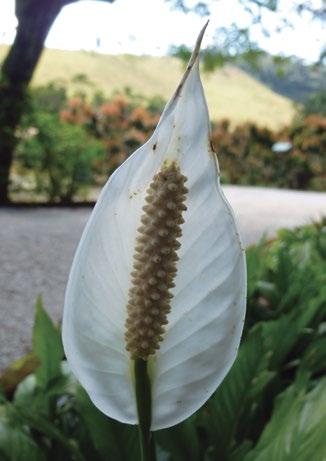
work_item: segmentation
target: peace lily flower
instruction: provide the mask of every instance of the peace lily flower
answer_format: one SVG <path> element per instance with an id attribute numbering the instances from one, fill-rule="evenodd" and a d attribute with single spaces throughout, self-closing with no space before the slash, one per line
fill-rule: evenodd
<path id="1" fill-rule="evenodd" d="M 199 74 L 199 49 L 206 25 L 200 35 L 186 71 L 173 97 L 167 105 L 151 138 L 141 147 L 110 177 L 99 198 L 80 241 L 72 266 L 66 293 L 63 323 L 63 338 L 66 355 L 74 373 L 96 406 L 105 414 L 124 423 L 137 424 L 142 418 L 142 406 L 147 404 L 147 424 L 154 431 L 177 424 L 195 412 L 212 394 L 226 375 L 235 359 L 244 323 L 246 282 L 245 259 L 232 211 L 220 188 L 218 164 L 210 143 L 208 111 Z"/>

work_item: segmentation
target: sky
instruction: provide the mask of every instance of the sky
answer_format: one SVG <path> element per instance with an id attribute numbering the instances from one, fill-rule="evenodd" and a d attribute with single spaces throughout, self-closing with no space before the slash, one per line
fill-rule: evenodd
<path id="1" fill-rule="evenodd" d="M 171 45 L 179 45 L 183 44 L 192 47 L 196 37 L 205 20 L 193 13 L 184 14 L 180 11 L 171 10 L 170 5 L 163 0 L 117 0 L 112 4 L 101 2 L 85 0 L 64 7 L 54 24 L 46 41 L 46 47 L 75 50 L 92 50 L 109 54 L 145 54 L 161 56 L 167 53 Z M 268 38 L 263 36 L 258 27 L 252 30 L 253 38 L 259 42 L 260 46 L 273 54 L 295 55 L 310 63 L 317 60 L 322 46 L 326 41 L 326 33 L 318 23 L 312 23 L 308 17 L 304 17 L 295 20 L 295 28 L 284 30 L 281 34 L 274 33 Z M 203 47 L 212 44 L 216 27 L 230 26 L 236 19 L 237 25 L 244 26 L 248 23 L 249 17 L 239 5 L 239 0 L 219 0 L 214 3 L 211 9 L 210 24 L 205 36 Z M 0 0 L 0 43 L 12 43 L 17 22 L 14 13 L 14 0 Z M 282 0 L 282 12 L 288 19 L 292 18 L 291 6 L 292 0 Z M 276 27 L 275 19 L 272 14 L 266 14 L 264 18 L 266 24 L 272 29 Z"/>

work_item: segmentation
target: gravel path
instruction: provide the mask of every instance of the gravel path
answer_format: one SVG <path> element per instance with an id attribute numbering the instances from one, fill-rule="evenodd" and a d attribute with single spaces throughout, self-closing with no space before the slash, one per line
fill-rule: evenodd
<path id="1" fill-rule="evenodd" d="M 0 213 L 0 313 L 1 317 L 0 332 L 0 370 L 29 350 L 33 320 L 35 300 L 38 294 L 42 295 L 46 308 L 54 319 L 59 320 L 61 315 L 65 286 L 74 251 L 91 210 L 86 208 L 74 209 L 44 209 L 40 208 L 30 209 L 9 209 L 1 208 Z M 245 246 L 257 242 L 264 232 L 269 236 L 273 236 L 279 227 L 292 227 L 315 220 L 326 214 L 326 193 L 300 192 L 258 188 L 228 186 L 223 189 L 235 212 Z"/>

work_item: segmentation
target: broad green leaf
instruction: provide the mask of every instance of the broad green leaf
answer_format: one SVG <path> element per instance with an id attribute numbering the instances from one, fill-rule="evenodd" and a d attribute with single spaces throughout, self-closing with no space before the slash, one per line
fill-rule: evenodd
<path id="1" fill-rule="evenodd" d="M 79 410 L 81 417 L 84 421 L 88 430 L 89 435 L 95 448 L 101 456 L 101 460 L 106 461 L 138 461 L 139 457 L 138 435 L 137 428 L 119 423 L 109 418 L 99 411 L 93 404 L 84 390 L 79 388 L 76 395 L 77 403 L 77 409 Z"/>
<path id="2" fill-rule="evenodd" d="M 234 442 L 234 437 L 237 427 L 242 415 L 247 410 L 251 403 L 258 399 L 262 391 L 270 381 L 274 374 L 267 371 L 268 363 L 268 356 L 265 352 L 261 328 L 256 328 L 250 332 L 247 339 L 241 346 L 237 359 L 230 372 L 214 395 L 209 401 L 207 407 L 209 417 L 206 424 L 211 435 L 211 438 L 216 448 L 217 457 L 227 460 Z M 245 417 L 245 424 L 249 424 Z"/>
<path id="3" fill-rule="evenodd" d="M 310 370 L 313 374 L 318 373 L 325 373 L 326 367 L 326 337 L 320 337 L 312 341 L 312 342 L 306 350 L 303 356 L 302 363 L 303 361 L 303 366 Z"/>
<path id="4" fill-rule="evenodd" d="M 272 370 L 279 367 L 300 338 L 305 330 L 316 316 L 320 310 L 321 304 L 319 299 L 314 299 L 305 306 L 298 306 L 289 313 L 275 320 L 262 323 L 262 327 L 264 342 L 264 348 L 271 353 L 269 365 Z"/>
<path id="5" fill-rule="evenodd" d="M 64 355 L 63 350 L 60 332 L 58 328 L 54 326 L 52 321 L 44 309 L 41 298 L 38 298 L 36 305 L 36 312 L 33 333 L 33 352 L 40 361 L 40 365 L 35 374 L 39 385 L 44 388 L 50 383 L 50 381 L 60 374 L 60 365 Z"/>
<path id="6" fill-rule="evenodd" d="M 151 356 L 152 404 L 152 430 L 162 429 L 176 424 L 187 418 L 206 402 L 229 371 L 235 359 L 243 327 L 246 299 L 246 271 L 244 254 L 232 210 L 226 200 L 220 185 L 218 164 L 210 143 L 208 112 L 199 73 L 199 53 L 202 31 L 187 69 L 174 95 L 166 107 L 152 137 L 125 162 L 110 178 L 100 196 L 80 241 L 71 270 L 66 293 L 63 323 L 63 338 L 66 355 L 74 373 L 96 406 L 107 415 L 122 422 L 136 424 L 138 420 L 131 369 L 132 364 L 125 340 L 127 311 L 137 239 L 149 188 L 156 174 L 174 164 L 187 179 L 186 184 L 188 191 L 185 197 L 182 230 L 176 266 L 175 286 L 169 292 L 172 298 L 169 302 L 171 306 L 159 350 Z M 167 219 L 168 213 L 164 211 L 165 215 L 149 223 L 159 223 L 165 237 L 156 232 L 146 248 L 150 254 L 154 244 L 157 254 L 144 259 L 144 282 L 133 288 L 150 292 L 147 300 L 149 323 L 157 324 L 156 320 L 149 317 L 153 311 L 153 299 L 160 300 L 167 296 L 164 284 L 159 281 L 162 258 L 166 242 L 177 222 L 176 216 L 172 214 L 173 220 Z M 174 209 L 175 202 L 157 201 L 154 209 L 166 203 Z M 154 281 L 155 289 L 149 282 L 149 278 Z"/>
<path id="7" fill-rule="evenodd" d="M 244 461 L 307 461 L 311 460 L 316 461 L 325 461 L 326 455 L 325 435 L 326 431 L 326 401 L 325 397 L 326 387 L 326 379 L 323 379 L 311 392 L 306 393 L 307 382 L 304 380 L 298 380 L 283 392 L 277 399 L 275 409 L 271 419 L 265 428 L 259 440 L 257 445 L 244 459 Z"/>

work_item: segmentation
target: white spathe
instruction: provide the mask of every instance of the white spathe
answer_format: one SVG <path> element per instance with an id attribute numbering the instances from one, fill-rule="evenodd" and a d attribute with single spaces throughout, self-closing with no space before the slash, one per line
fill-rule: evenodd
<path id="1" fill-rule="evenodd" d="M 153 412 L 152 419 L 152 430 L 162 429 L 179 423 L 201 407 L 222 381 L 235 360 L 244 322 L 246 298 L 246 275 L 245 258 L 232 211 L 220 188 L 218 163 L 210 145 L 208 111 L 199 74 L 198 57 L 203 28 L 186 72 L 174 96 L 167 105 L 156 129 L 149 141 L 135 152 L 109 179 L 100 196 L 82 236 L 72 266 L 66 292 L 63 322 L 63 339 L 65 351 L 72 370 L 96 406 L 105 414 L 124 423 L 137 424 L 137 414 L 131 363 L 124 339 L 127 305 L 135 242 L 147 188 L 166 160 L 174 160 L 179 164 L 181 173 L 188 178 L 186 185 L 189 190 L 186 200 L 187 211 L 183 215 L 184 219 L 176 278 L 166 332 L 159 351 L 151 360 Z"/>

